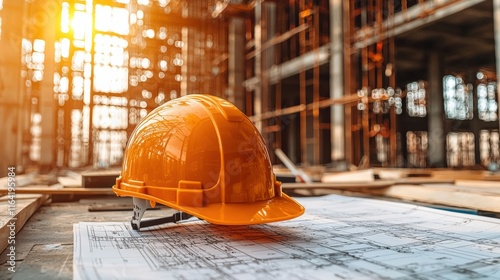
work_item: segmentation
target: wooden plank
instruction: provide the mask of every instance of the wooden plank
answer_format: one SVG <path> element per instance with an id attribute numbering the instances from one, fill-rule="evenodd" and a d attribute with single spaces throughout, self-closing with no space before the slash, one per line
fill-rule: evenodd
<path id="1" fill-rule="evenodd" d="M 488 176 L 489 172 L 490 171 L 480 170 L 462 170 L 442 169 L 438 169 L 436 170 L 431 170 L 431 177 L 438 178 L 450 179 L 459 180 L 481 180 Z"/>
<path id="2" fill-rule="evenodd" d="M 500 188 L 483 187 L 475 186 L 464 186 L 453 184 L 424 184 L 426 185 L 421 185 L 424 187 L 443 190 L 470 193 L 483 194 L 487 195 L 500 196 Z"/>
<path id="3" fill-rule="evenodd" d="M 380 179 L 395 180 L 407 177 L 409 174 L 409 169 L 393 168 L 373 168 L 374 174 L 375 175 L 379 177 Z"/>
<path id="4" fill-rule="evenodd" d="M 456 181 L 452 178 L 446 178 L 426 177 L 406 177 L 408 178 L 404 178 L 398 179 L 396 180 L 396 184 L 433 184 L 437 183 L 448 184 L 452 184 Z"/>
<path id="5" fill-rule="evenodd" d="M 18 194 L 16 189 L 15 200 L 15 215 L 12 215 L 11 210 L 8 206 L 8 203 L 3 203 L 0 207 L 0 219 L 1 223 L 0 232 L 0 252 L 2 252 L 8 245 L 9 236 L 14 235 L 14 230 L 16 234 L 19 232 L 26 222 L 35 212 L 49 197 L 48 195 L 42 195 L 40 194 L 33 198 L 33 195 L 29 195 L 25 198 L 22 194 Z"/>
<path id="6" fill-rule="evenodd" d="M 500 189 L 500 181 L 493 181 L 475 180 L 456 180 L 454 185 L 467 187 L 486 188 L 495 188 Z"/>
<path id="7" fill-rule="evenodd" d="M 472 209 L 479 210 L 496 212 L 500 212 L 500 196 L 495 196 L 488 194 L 474 193 L 459 191 L 455 189 L 434 188 L 422 186 L 408 185 L 395 185 L 382 189 L 373 189 L 365 192 L 375 195 L 378 195 L 416 201 L 428 203 L 445 205 Z"/>
<path id="8" fill-rule="evenodd" d="M 287 190 L 304 189 L 324 189 L 339 190 L 360 189 L 383 188 L 393 185 L 396 182 L 392 181 L 378 180 L 379 181 L 367 182 L 351 182 L 329 183 L 286 183 L 282 184 L 282 188 Z"/>
<path id="9" fill-rule="evenodd" d="M 500 174 L 496 175 L 486 170 L 462 170 L 446 168 L 374 168 L 374 173 L 383 179 L 412 178 L 418 177 L 419 178 L 448 179 L 446 180 L 484 180 L 482 179 L 491 180 L 500 180 Z"/>
<path id="10" fill-rule="evenodd" d="M 82 183 L 81 179 L 79 180 L 76 179 L 72 177 L 66 176 L 61 176 L 57 177 L 57 179 L 60 184 L 65 187 L 82 187 Z"/>
<path id="11" fill-rule="evenodd" d="M 115 195 L 111 188 L 70 188 L 56 189 L 40 186 L 31 186 L 29 187 L 25 187 L 16 189 L 16 194 L 36 194 L 59 195 L 72 195 L 70 194 L 77 195 Z M 6 189 L 0 189 L 0 195 L 4 195 L 8 193 Z"/>
<path id="12" fill-rule="evenodd" d="M 32 183 L 36 175 L 35 173 L 28 173 L 30 174 L 15 175 L 15 179 L 16 187 L 19 187 L 27 185 Z M 7 188 L 8 186 L 8 181 L 9 177 L 3 177 L 1 178 L 0 179 L 0 188 Z"/>
<path id="13" fill-rule="evenodd" d="M 85 188 L 100 188 L 109 187 L 113 186 L 116 182 L 117 177 L 119 177 L 121 170 L 111 169 L 106 169 L 108 170 L 103 170 L 89 171 L 82 173 L 81 186 Z"/>
<path id="14" fill-rule="evenodd" d="M 324 173 L 321 179 L 322 183 L 356 183 L 361 184 L 363 183 L 368 184 L 375 181 L 374 174 L 374 169 L 364 169 L 362 170 L 357 170 L 345 172 L 331 173 Z"/>
<path id="15" fill-rule="evenodd" d="M 37 194 L 16 194 L 16 200 L 21 200 L 34 199 L 38 198 L 39 195 Z M 5 195 L 0 197 L 0 202 L 4 203 L 8 201 L 9 199 L 7 195 Z"/>
<path id="16" fill-rule="evenodd" d="M 484 180 L 493 181 L 500 181 L 500 173 L 496 172 L 497 173 L 491 173 L 485 176 L 484 179 Z"/>

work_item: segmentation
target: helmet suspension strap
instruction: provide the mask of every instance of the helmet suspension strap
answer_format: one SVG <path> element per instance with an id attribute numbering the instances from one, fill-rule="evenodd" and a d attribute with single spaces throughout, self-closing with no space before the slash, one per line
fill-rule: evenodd
<path id="1" fill-rule="evenodd" d="M 142 221 L 143 216 L 145 212 L 149 206 L 149 201 L 144 199 L 133 197 L 133 203 L 134 205 L 133 210 L 133 214 L 131 222 L 132 229 L 139 230 L 142 228 L 167 223 L 175 223 L 179 221 L 186 220 L 193 216 L 183 212 L 177 212 L 171 216 L 162 218 L 150 219 Z"/>

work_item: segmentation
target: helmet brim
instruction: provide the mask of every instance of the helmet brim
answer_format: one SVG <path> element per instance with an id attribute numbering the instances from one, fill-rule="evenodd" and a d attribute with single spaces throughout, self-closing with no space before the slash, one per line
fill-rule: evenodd
<path id="1" fill-rule="evenodd" d="M 303 214 L 305 210 L 303 206 L 298 203 L 292 198 L 283 193 L 281 197 L 275 197 L 266 201 L 247 203 L 210 204 L 204 207 L 187 207 L 175 205 L 177 209 L 193 215 L 214 224 L 227 225 L 243 225 L 258 224 L 282 221 L 295 218 Z"/>
<path id="2" fill-rule="evenodd" d="M 303 206 L 287 195 L 282 192 L 281 197 L 277 197 L 264 201 L 237 203 L 214 203 L 206 205 L 202 207 L 196 207 L 179 205 L 172 202 L 166 201 L 150 195 L 119 189 L 114 185 L 113 190 L 118 196 L 125 196 L 136 197 L 162 204 L 177 210 L 187 213 L 214 224 L 225 225 L 245 225 L 269 223 L 292 219 L 297 217 L 303 214 L 305 210 Z"/>

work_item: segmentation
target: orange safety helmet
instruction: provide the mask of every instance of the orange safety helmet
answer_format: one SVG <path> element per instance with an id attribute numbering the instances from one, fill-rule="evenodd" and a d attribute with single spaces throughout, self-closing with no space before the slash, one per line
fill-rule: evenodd
<path id="1" fill-rule="evenodd" d="M 262 137 L 256 128 L 244 114 L 228 101 L 214 96 L 194 94 L 169 101 L 155 109 L 142 120 L 131 135 L 125 151 L 121 175 L 117 178 L 113 191 L 119 196 L 129 196 L 134 198 L 134 213 L 132 224 L 134 228 L 151 225 L 140 221 L 149 203 L 153 207 L 158 203 L 184 212 L 164 221 L 177 221 L 194 216 L 214 224 L 231 225 L 242 225 L 257 224 L 280 221 L 295 218 L 304 213 L 304 207 L 282 192 L 281 182 L 277 181 Z"/>

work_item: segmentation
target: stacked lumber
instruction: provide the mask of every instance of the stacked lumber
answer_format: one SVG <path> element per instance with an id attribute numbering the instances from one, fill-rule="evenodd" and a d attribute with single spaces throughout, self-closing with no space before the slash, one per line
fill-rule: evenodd
<path id="1" fill-rule="evenodd" d="M 344 172 L 329 174 L 325 174 L 322 184 L 297 185 L 294 189 L 301 187 L 305 189 L 321 189 L 323 193 L 327 190 L 342 190 L 377 197 L 387 197 L 418 202 L 456 207 L 500 213 L 500 176 L 492 174 L 488 171 L 480 170 L 423 169 L 375 169 L 373 170 L 359 170 L 352 172 Z M 284 185 L 284 189 L 292 188 Z"/>
<path id="2" fill-rule="evenodd" d="M 15 236 L 21 229 L 27 221 L 36 211 L 39 207 L 49 199 L 49 196 L 42 194 L 23 194 L 16 192 L 21 188 L 32 183 L 37 175 L 35 174 L 13 175 L 15 176 L 0 178 L 0 253 L 8 246 L 15 246 Z"/>

